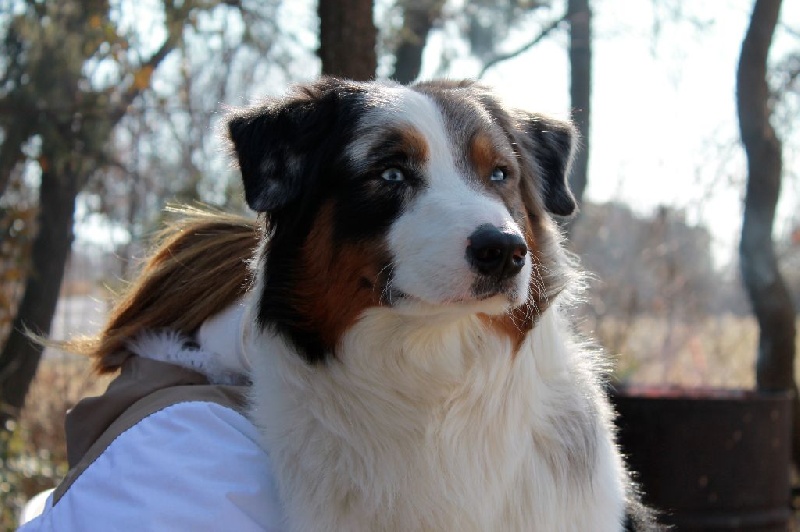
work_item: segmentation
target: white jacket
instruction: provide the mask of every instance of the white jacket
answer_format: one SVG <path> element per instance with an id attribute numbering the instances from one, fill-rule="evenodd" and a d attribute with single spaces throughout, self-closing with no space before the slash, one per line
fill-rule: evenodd
<path id="1" fill-rule="evenodd" d="M 221 376 L 244 375 L 246 361 L 237 347 L 229 353 L 218 353 L 225 348 L 214 344 L 216 327 L 238 326 L 240 315 L 235 309 L 200 329 L 200 348 L 187 348 L 177 335 L 161 335 L 132 346 L 139 356 L 129 357 L 120 374 L 103 396 L 84 400 L 71 411 L 67 421 L 68 445 L 71 470 L 62 484 L 48 497 L 41 514 L 19 528 L 23 532 L 46 531 L 282 531 L 283 516 L 267 453 L 260 445 L 256 427 L 241 413 L 236 400 L 242 398 L 248 387 L 213 384 Z M 218 374 L 207 375 L 184 367 L 205 370 L 212 366 Z M 142 353 L 142 344 L 152 351 Z M 205 344 L 211 345 L 215 352 L 208 351 Z"/>

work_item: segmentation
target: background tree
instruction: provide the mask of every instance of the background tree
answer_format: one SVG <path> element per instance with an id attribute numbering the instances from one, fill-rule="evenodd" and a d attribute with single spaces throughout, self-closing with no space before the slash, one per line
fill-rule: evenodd
<path id="1" fill-rule="evenodd" d="M 322 74 L 356 80 L 369 80 L 374 78 L 377 65 L 377 54 L 376 50 L 377 32 L 373 19 L 373 0 L 318 0 L 318 11 L 320 23 L 318 54 L 322 62 Z"/>
<path id="2" fill-rule="evenodd" d="M 46 2 L 10 2 L 1 10 L 7 23 L 1 53 L 6 60 L 0 84 L 0 127 L 4 135 L 0 154 L 0 194 L 4 193 L 12 172 L 21 165 L 41 178 L 38 188 L 38 212 L 30 256 L 30 269 L 11 329 L 0 354 L 0 429 L 19 412 L 42 353 L 42 346 L 27 337 L 26 330 L 45 336 L 49 334 L 64 271 L 74 237 L 73 228 L 77 197 L 94 173 L 110 162 L 106 147 L 114 129 L 137 98 L 149 88 L 154 71 L 182 40 L 184 24 L 202 2 L 165 0 L 162 4 L 166 37 L 152 53 L 143 56 L 130 48 L 130 39 L 119 32 L 111 14 L 116 7 L 103 0 L 88 2 L 65 0 Z"/>
<path id="3" fill-rule="evenodd" d="M 782 144 L 770 122 L 772 112 L 769 87 L 767 81 L 767 61 L 781 6 L 781 0 L 756 0 L 749 26 L 743 41 L 737 74 L 737 105 L 740 132 L 747 159 L 747 180 L 744 213 L 739 253 L 741 274 L 760 329 L 756 370 L 757 388 L 766 391 L 790 390 L 794 395 L 794 420 L 793 457 L 796 464 L 800 464 L 800 403 L 794 378 L 795 341 L 796 329 L 794 307 L 790 295 L 779 270 L 772 237 L 776 208 L 781 189 L 782 171 Z"/>
<path id="4" fill-rule="evenodd" d="M 126 236 L 115 240 L 120 279 L 128 279 L 149 233 L 161 222 L 164 204 L 168 202 L 190 203 L 198 201 L 234 212 L 245 212 L 239 181 L 220 145 L 218 123 L 224 114 L 226 105 L 241 105 L 253 98 L 260 97 L 273 85 L 284 86 L 296 78 L 313 74 L 318 67 L 312 51 L 296 45 L 293 33 L 280 29 L 282 0 L 268 0 L 233 6 L 224 3 L 193 13 L 185 23 L 183 39 L 170 55 L 168 64 L 156 71 L 150 88 L 129 107 L 126 115 L 115 129 L 109 149 L 112 164 L 98 171 L 82 193 L 82 206 L 89 216 L 115 228 L 114 234 Z"/>
<path id="5" fill-rule="evenodd" d="M 461 23 L 469 29 L 466 33 L 472 54 L 484 64 L 476 78 L 482 78 L 488 70 L 503 62 L 516 58 L 534 47 L 559 29 L 567 18 L 567 10 L 558 15 L 544 15 L 537 24 L 531 24 L 536 30 L 527 42 L 509 51 L 501 51 L 497 48 L 502 44 L 502 36 L 507 35 L 512 29 L 520 27 L 525 23 L 530 24 L 532 18 L 543 12 L 549 11 L 554 7 L 551 1 L 506 0 L 498 4 L 489 0 L 482 0 L 471 5 L 472 9 L 466 12 L 466 21 Z"/>
<path id="6" fill-rule="evenodd" d="M 75 202 L 80 190 L 104 159 L 103 147 L 115 123 L 121 119 L 127 107 L 149 83 L 152 72 L 180 37 L 171 33 L 158 50 L 134 68 L 120 90 L 92 89 L 87 73 L 88 62 L 97 56 L 116 53 L 125 44 L 113 26 L 107 24 L 109 4 L 102 1 L 85 3 L 65 1 L 27 4 L 23 12 L 15 16 L 6 34 L 3 48 L 9 64 L 3 77 L 2 113 L 0 123 L 5 134 L 0 167 L 5 173 L 0 179 L 0 185 L 5 186 L 11 170 L 23 160 L 22 145 L 35 138 L 39 147 L 37 155 L 40 178 L 37 229 L 31 252 L 31 267 L 13 325 L 0 356 L 0 426 L 5 418 L 16 414 L 21 407 L 29 384 L 34 374 L 43 348 L 25 337 L 26 328 L 43 335 L 48 335 L 73 237 Z M 181 15 L 177 8 L 167 16 Z"/>
<path id="7" fill-rule="evenodd" d="M 570 177 L 570 185 L 578 203 L 582 205 L 584 192 L 588 181 L 588 165 L 590 153 L 591 140 L 590 133 L 592 73 L 592 14 L 589 0 L 569 0 L 567 10 L 569 26 L 570 101 L 572 112 L 572 118 L 581 136 L 581 145 L 575 159 Z M 568 229 L 572 227 L 573 222 L 569 222 Z"/>
<path id="8" fill-rule="evenodd" d="M 436 23 L 441 18 L 445 0 L 400 0 L 396 3 L 402 13 L 402 25 L 394 38 L 394 67 L 390 78 L 404 84 L 408 84 L 416 80 L 421 72 L 423 53 L 431 31 Z"/>

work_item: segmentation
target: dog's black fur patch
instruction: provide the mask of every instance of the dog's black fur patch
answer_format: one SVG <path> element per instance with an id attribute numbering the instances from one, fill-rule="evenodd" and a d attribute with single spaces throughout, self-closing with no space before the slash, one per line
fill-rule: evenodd
<path id="1" fill-rule="evenodd" d="M 559 216 L 571 216 L 577 208 L 577 203 L 567 183 L 575 142 L 577 134 L 573 127 L 567 123 L 550 119 L 539 115 L 530 115 L 525 121 L 524 126 L 527 133 L 532 138 L 535 151 L 535 157 L 542 170 L 543 183 L 542 183 L 545 206 L 548 211 Z"/>
<path id="2" fill-rule="evenodd" d="M 412 179 L 397 185 L 381 182 L 381 171 L 401 155 L 388 149 L 371 165 L 356 172 L 345 154 L 364 106 L 362 102 L 364 90 L 359 84 L 325 78 L 317 83 L 303 88 L 295 96 L 232 114 L 228 122 L 228 130 L 242 175 L 247 203 L 254 210 L 266 215 L 271 233 L 267 255 L 269 267 L 259 305 L 259 321 L 262 326 L 270 326 L 290 340 L 309 363 L 323 362 L 334 346 L 325 344 L 318 331 L 309 328 L 297 305 L 293 288 L 298 281 L 297 272 L 302 269 L 300 253 L 318 212 L 325 202 L 333 203 L 333 248 L 343 242 L 365 240 L 385 232 L 410 196 L 409 191 L 420 184 Z"/>

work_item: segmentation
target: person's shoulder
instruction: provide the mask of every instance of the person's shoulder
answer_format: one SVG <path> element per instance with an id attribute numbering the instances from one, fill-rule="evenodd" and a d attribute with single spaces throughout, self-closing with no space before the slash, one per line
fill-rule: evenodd
<path id="1" fill-rule="evenodd" d="M 188 529 L 195 530 L 278 530 L 283 519 L 268 456 L 259 443 L 256 427 L 237 410 L 213 402 L 187 401 L 168 406 L 145 417 L 117 436 L 78 478 L 55 504 L 48 507 L 42 518 L 59 520 L 59 530 L 94 529 L 102 524 L 105 530 L 145 529 L 150 530 Z"/>
<path id="2" fill-rule="evenodd" d="M 216 436 L 225 436 L 237 439 L 241 438 L 260 448 L 258 432 L 255 426 L 239 409 L 212 401 L 198 400 L 188 400 L 169 405 L 147 416 L 131 428 L 150 426 L 165 431 L 197 431 L 197 435 L 202 437 L 203 432 L 207 437 Z"/>
<path id="3" fill-rule="evenodd" d="M 210 401 L 192 400 L 172 404 L 148 415 L 122 433 L 109 445 L 108 449 L 118 453 L 124 447 L 125 452 L 156 452 L 156 457 L 172 451 L 182 454 L 188 452 L 186 459 L 209 460 L 217 461 L 225 458 L 214 454 L 216 450 L 228 449 L 228 454 L 237 449 L 249 455 L 260 456 L 266 459 L 266 453 L 260 445 L 257 428 L 245 416 L 236 409 Z"/>

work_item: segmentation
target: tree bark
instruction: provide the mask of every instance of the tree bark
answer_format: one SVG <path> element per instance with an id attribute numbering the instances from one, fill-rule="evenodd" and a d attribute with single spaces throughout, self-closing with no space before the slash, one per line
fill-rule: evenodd
<path id="1" fill-rule="evenodd" d="M 570 91 L 572 118 L 581 136 L 581 146 L 575 158 L 569 180 L 572 191 L 579 205 L 582 203 L 588 180 L 588 164 L 590 153 L 590 134 L 592 71 L 592 15 L 589 0 L 569 0 L 567 11 L 570 26 L 569 45 L 570 80 Z M 566 224 L 568 233 L 577 219 L 577 216 Z"/>
<path id="2" fill-rule="evenodd" d="M 743 222 L 739 252 L 741 274 L 760 330 L 756 369 L 757 388 L 764 391 L 793 391 L 795 399 L 794 405 L 793 456 L 795 464 L 800 464 L 800 407 L 794 375 L 795 340 L 796 330 L 794 309 L 790 294 L 780 273 L 772 239 L 772 233 L 777 203 L 780 195 L 782 174 L 782 144 L 770 122 L 771 113 L 767 80 L 767 58 L 781 7 L 781 0 L 756 0 L 749 26 L 742 45 L 737 74 L 737 107 L 741 137 L 747 157 L 747 180 Z"/>
<path id="3" fill-rule="evenodd" d="M 74 235 L 73 230 L 75 202 L 80 186 L 78 177 L 70 174 L 69 169 L 54 169 L 43 170 L 39 195 L 38 232 L 31 249 L 31 272 L 28 276 L 23 297 L 16 314 L 12 329 L 0 356 L 0 431 L 5 427 L 8 420 L 16 418 L 23 405 L 28 388 L 36 372 L 43 348 L 39 343 L 31 340 L 26 334 L 27 329 L 44 337 L 49 334 L 58 299 L 61 284 Z"/>
<path id="4" fill-rule="evenodd" d="M 403 11 L 403 25 L 400 37 L 400 43 L 395 53 L 395 62 L 394 71 L 390 78 L 404 84 L 408 84 L 416 80 L 420 73 L 422 64 L 422 57 L 428 36 L 436 20 L 440 17 L 444 4 L 444 0 L 434 0 L 430 2 L 420 2 L 416 0 L 406 1 Z"/>
<path id="5" fill-rule="evenodd" d="M 376 46 L 377 31 L 373 19 L 372 0 L 319 0 L 318 11 L 320 22 L 320 45 L 318 54 L 322 62 L 322 75 L 358 80 L 370 80 L 374 78 L 377 65 Z"/>

